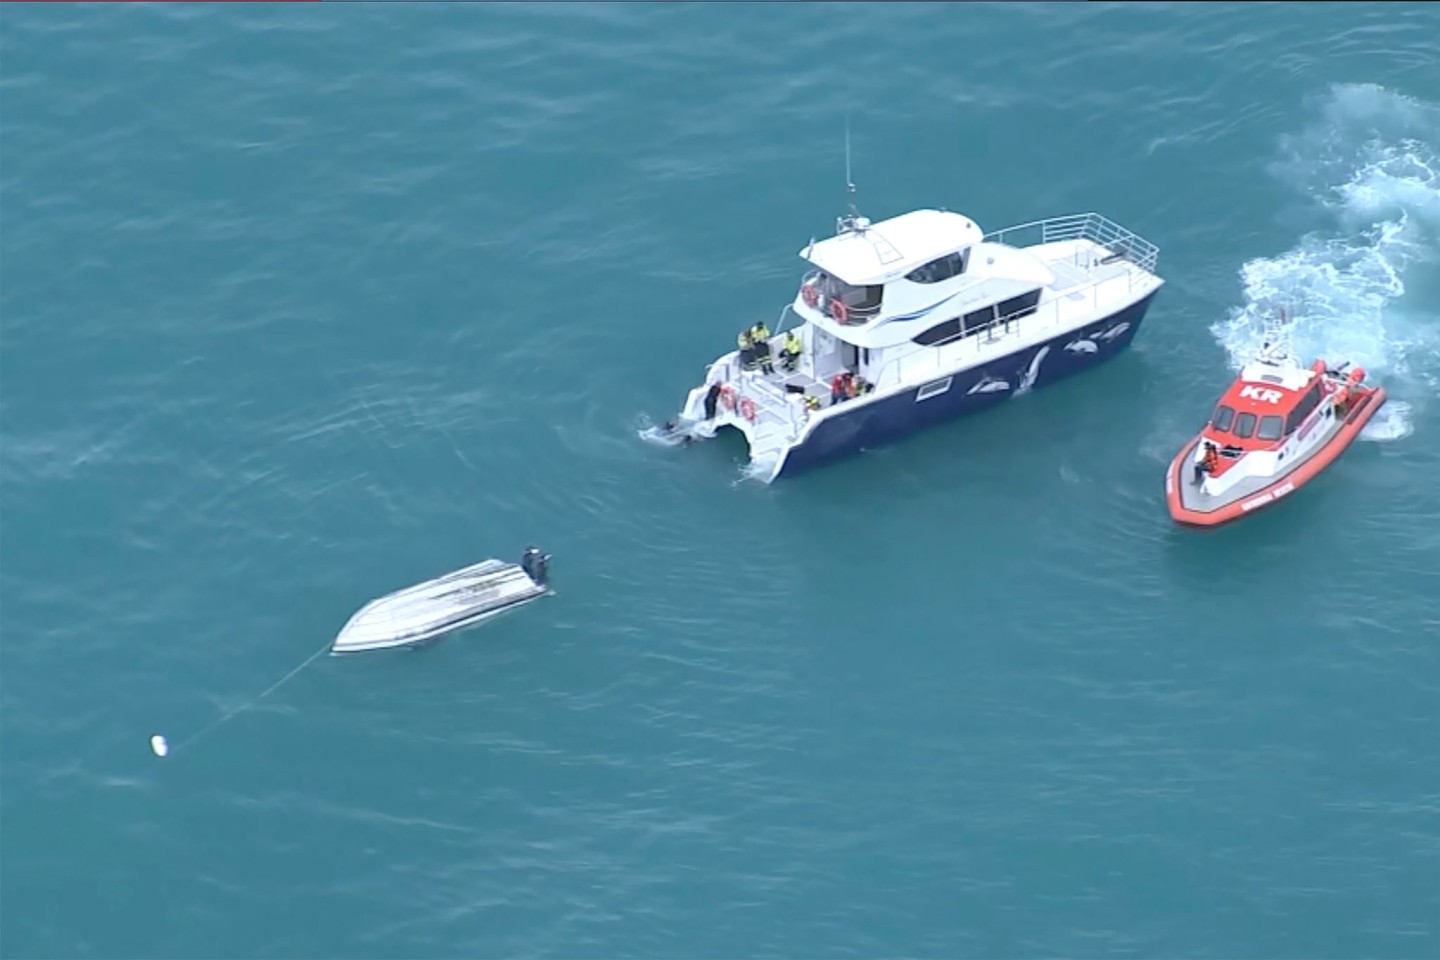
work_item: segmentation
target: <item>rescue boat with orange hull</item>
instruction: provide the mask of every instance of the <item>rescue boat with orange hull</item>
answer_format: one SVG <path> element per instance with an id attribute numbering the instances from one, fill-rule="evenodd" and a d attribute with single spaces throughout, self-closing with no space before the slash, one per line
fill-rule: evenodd
<path id="1" fill-rule="evenodd" d="M 1166 497 L 1171 517 L 1183 526 L 1212 527 L 1243 517 L 1298 490 L 1336 460 L 1386 401 L 1384 387 L 1364 385 L 1365 371 L 1358 367 L 1345 374 L 1348 362 L 1333 370 L 1318 358 L 1309 369 L 1298 364 L 1283 349 L 1267 344 L 1257 359 L 1247 365 L 1218 401 L 1208 425 L 1173 458 L 1166 475 Z"/>

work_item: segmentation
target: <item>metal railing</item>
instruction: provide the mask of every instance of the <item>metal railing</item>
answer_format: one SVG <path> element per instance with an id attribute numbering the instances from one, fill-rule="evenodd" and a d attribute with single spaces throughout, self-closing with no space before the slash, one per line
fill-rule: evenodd
<path id="1" fill-rule="evenodd" d="M 755 402 L 758 411 L 769 415 L 783 426 L 788 426 L 791 430 L 786 440 L 793 440 L 804 428 L 809 418 L 809 413 L 791 401 L 783 389 L 768 381 L 760 370 L 743 368 L 734 355 L 725 360 L 706 366 L 705 383 L 719 382 L 732 384 L 740 397 L 748 397 Z M 757 413 L 757 424 L 761 418 Z"/>
<path id="2" fill-rule="evenodd" d="M 993 320 L 981 327 L 966 331 L 889 360 L 872 381 L 877 392 L 891 386 L 913 383 L 917 370 L 933 371 L 937 377 L 951 374 L 961 358 L 956 351 L 942 349 L 958 343 L 970 342 L 977 357 L 983 346 L 1035 326 L 1055 327 L 1061 324 L 1061 303 L 1074 303 L 1078 294 L 1089 294 L 1090 308 L 1099 309 L 1099 288 L 1116 278 L 1106 277 L 1064 290 L 1060 296 L 1040 303 L 1036 308 L 1023 308 Z M 1128 289 L 1133 290 L 1133 277 L 1127 277 Z"/>
<path id="3" fill-rule="evenodd" d="M 1060 290 L 1057 297 L 1042 303 L 1034 310 L 1022 309 L 991 321 L 978 329 L 965 331 L 917 351 L 890 359 L 873 380 L 876 390 L 913 381 L 918 367 L 939 377 L 950 373 L 958 359 L 955 352 L 941 349 L 958 342 L 971 341 L 978 355 L 982 346 L 1034 325 L 1058 325 L 1061 320 L 1061 302 L 1075 302 L 1077 295 L 1088 294 L 1091 308 L 1099 308 L 1099 288 L 1115 278 L 1100 277 L 1085 283 Z M 1019 235 L 1025 231 L 1038 234 L 1040 244 L 1084 238 L 1109 250 L 1112 254 L 1094 264 L 1076 262 L 1076 266 L 1087 270 L 1123 259 L 1152 276 L 1158 260 L 1158 247 L 1099 214 L 1093 212 L 1045 219 L 1016 225 L 985 235 L 986 241 L 1022 247 L 1034 244 Z M 1127 290 L 1133 292 L 1137 278 L 1132 271 L 1126 270 Z"/>
<path id="4" fill-rule="evenodd" d="M 754 371 L 745 371 L 740 380 L 746 387 L 742 394 L 755 400 L 759 409 L 772 415 L 783 425 L 790 427 L 790 438 L 793 439 L 804 426 L 805 417 L 801 415 L 802 409 L 789 400 L 784 390 L 767 381 L 762 374 Z"/>
<path id="5" fill-rule="evenodd" d="M 1041 244 L 1078 239 L 1088 240 L 1111 251 L 1112 255 L 1127 260 L 1143 270 L 1153 273 L 1158 261 L 1159 247 L 1095 211 L 1034 221 L 1007 227 L 984 235 L 984 241 L 1020 247 L 1031 245 L 1022 239 L 1010 239 L 1023 231 L 1039 231 Z"/>

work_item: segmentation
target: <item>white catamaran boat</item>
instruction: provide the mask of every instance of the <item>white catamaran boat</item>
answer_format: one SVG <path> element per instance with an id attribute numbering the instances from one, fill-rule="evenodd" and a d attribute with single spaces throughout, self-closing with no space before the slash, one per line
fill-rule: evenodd
<path id="1" fill-rule="evenodd" d="M 712 438 L 720 427 L 732 427 L 747 437 L 753 473 L 769 482 L 950 419 L 981 410 L 1101 363 L 1129 346 L 1163 280 L 1155 274 L 1159 248 L 1100 215 L 1088 213 L 1023 224 L 987 235 L 966 215 L 923 208 L 875 224 L 857 214 L 852 201 L 849 216 L 837 219 L 836 236 L 812 243 L 799 254 L 809 265 L 793 301 L 784 307 L 773 334 L 760 324 L 741 334 L 739 348 L 708 366 L 704 382 L 692 390 L 670 432 L 688 438 Z"/>
<path id="2" fill-rule="evenodd" d="M 530 547 L 520 565 L 491 559 L 373 600 L 353 615 L 332 643 L 331 653 L 349 653 L 413 645 L 479 623 L 548 594 L 548 557 Z"/>

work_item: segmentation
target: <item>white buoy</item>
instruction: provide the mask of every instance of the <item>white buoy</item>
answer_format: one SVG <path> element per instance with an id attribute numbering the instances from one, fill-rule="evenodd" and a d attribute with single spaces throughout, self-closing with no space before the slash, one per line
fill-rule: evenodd
<path id="1" fill-rule="evenodd" d="M 154 754 L 158 757 L 165 757 L 168 753 L 169 748 L 166 738 L 162 735 L 156 734 L 151 737 L 150 742 L 151 748 Z"/>

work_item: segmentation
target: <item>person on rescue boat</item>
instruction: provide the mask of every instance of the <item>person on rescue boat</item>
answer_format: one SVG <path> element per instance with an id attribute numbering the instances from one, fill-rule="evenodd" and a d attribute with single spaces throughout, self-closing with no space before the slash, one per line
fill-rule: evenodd
<path id="1" fill-rule="evenodd" d="M 1204 474 L 1214 475 L 1219 467 L 1219 453 L 1214 443 L 1207 440 L 1204 444 L 1204 453 L 1202 461 L 1195 464 L 1194 473 L 1194 483 L 1198 484 L 1202 482 Z"/>
<path id="2" fill-rule="evenodd" d="M 1346 415 L 1352 399 L 1348 384 L 1342 382 L 1337 388 L 1333 403 L 1334 413 L 1337 418 L 1342 418 Z"/>
<path id="3" fill-rule="evenodd" d="M 797 337 L 793 329 L 786 332 L 781 354 L 781 367 L 788 372 L 795 370 L 803 348 L 801 340 Z"/>

